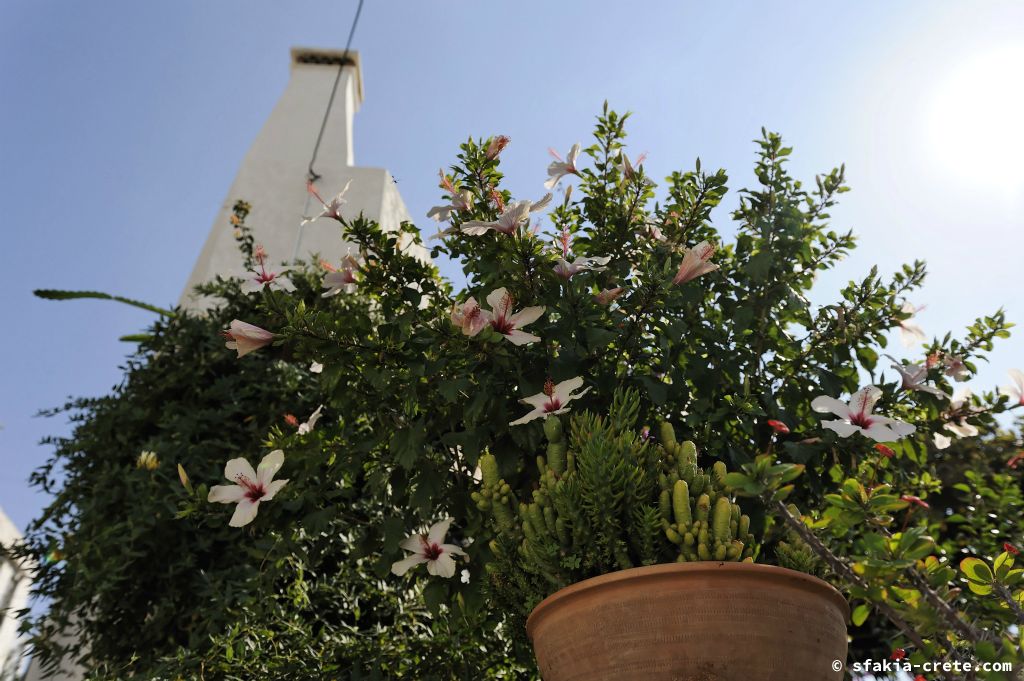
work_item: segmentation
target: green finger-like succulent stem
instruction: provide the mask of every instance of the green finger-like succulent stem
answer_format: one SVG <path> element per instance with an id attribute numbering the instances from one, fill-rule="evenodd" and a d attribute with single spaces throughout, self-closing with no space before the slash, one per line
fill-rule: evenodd
<path id="1" fill-rule="evenodd" d="M 680 449 L 680 459 L 689 464 L 696 464 L 697 458 L 697 451 L 695 443 L 688 440 L 683 442 Z"/>
<path id="2" fill-rule="evenodd" d="M 672 507 L 676 524 L 683 526 L 689 526 L 692 520 L 691 514 L 689 488 L 687 484 L 684 480 L 677 480 L 674 485 L 672 495 Z"/>
<path id="3" fill-rule="evenodd" d="M 708 520 L 711 502 L 708 494 L 701 494 L 697 500 L 696 511 L 696 519 L 702 522 L 702 524 L 706 524 Z"/>
<path id="4" fill-rule="evenodd" d="M 564 438 L 563 435 L 563 429 L 561 421 L 556 415 L 549 415 L 544 422 L 544 433 L 549 442 L 562 442 Z"/>
<path id="5" fill-rule="evenodd" d="M 536 504 L 530 504 L 528 511 L 529 521 L 533 526 L 536 535 L 540 535 L 543 534 L 546 528 L 542 510 L 540 506 Z"/>
<path id="6" fill-rule="evenodd" d="M 550 533 L 554 536 L 557 536 L 556 521 L 554 510 L 550 506 L 543 508 L 543 516 L 545 525 Z"/>
<path id="7" fill-rule="evenodd" d="M 681 545 L 683 542 L 683 537 L 680 536 L 678 532 L 670 527 L 665 528 L 665 533 L 668 540 L 674 544 Z"/>
<path id="8" fill-rule="evenodd" d="M 723 543 L 728 542 L 731 538 L 730 526 L 732 506 L 728 499 L 720 496 L 715 504 L 713 519 L 713 532 L 715 541 Z"/>
<path id="9" fill-rule="evenodd" d="M 667 422 L 662 422 L 659 426 L 659 436 L 660 440 L 666 449 L 676 444 L 676 438 L 673 426 Z"/>
<path id="10" fill-rule="evenodd" d="M 485 486 L 498 485 L 500 480 L 498 465 L 495 457 L 491 453 L 486 453 L 480 457 L 478 462 L 481 469 L 482 477 L 482 481 Z"/>
<path id="11" fill-rule="evenodd" d="M 568 448 L 566 443 L 564 441 L 560 442 L 550 442 L 547 447 L 547 457 L 548 465 L 553 472 L 560 475 L 565 474 L 566 466 L 566 457 Z"/>
<path id="12" fill-rule="evenodd" d="M 723 489 L 725 486 L 725 477 L 728 472 L 727 468 L 724 462 L 720 461 L 716 461 L 713 465 L 712 472 L 715 483 L 719 489 Z"/>

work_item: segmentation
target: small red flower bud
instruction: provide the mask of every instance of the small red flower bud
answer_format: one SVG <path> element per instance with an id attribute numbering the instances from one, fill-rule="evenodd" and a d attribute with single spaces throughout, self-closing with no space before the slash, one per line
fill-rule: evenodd
<path id="1" fill-rule="evenodd" d="M 299 424 L 298 420 L 296 416 L 290 413 L 286 413 L 284 417 L 285 422 L 289 424 L 289 425 L 296 428 Z"/>
<path id="2" fill-rule="evenodd" d="M 769 419 L 767 423 L 776 433 L 783 434 L 790 434 L 790 429 L 784 422 L 777 420 L 773 419 Z"/>
<path id="3" fill-rule="evenodd" d="M 1016 468 L 1018 464 L 1024 461 L 1024 451 L 1017 453 L 1009 459 L 1006 463 L 1007 467 L 1014 469 Z"/>
<path id="4" fill-rule="evenodd" d="M 920 675 L 915 676 L 915 677 L 914 681 L 927 681 L 925 677 L 924 676 L 919 674 Z"/>
<path id="5" fill-rule="evenodd" d="M 1007 542 L 1003 544 L 1004 551 L 1013 555 L 1019 555 L 1020 551 L 1012 544 Z"/>
<path id="6" fill-rule="evenodd" d="M 890 657 L 891 660 L 896 660 L 896 661 L 904 659 L 906 656 L 906 651 L 902 648 L 896 648 L 892 653 Z"/>
<path id="7" fill-rule="evenodd" d="M 920 507 L 926 509 L 930 508 L 929 504 L 918 497 L 913 495 L 901 495 L 901 500 Z"/>
<path id="8" fill-rule="evenodd" d="M 892 458 L 895 454 L 894 450 L 887 446 L 880 443 L 873 446 L 880 454 L 886 458 Z"/>

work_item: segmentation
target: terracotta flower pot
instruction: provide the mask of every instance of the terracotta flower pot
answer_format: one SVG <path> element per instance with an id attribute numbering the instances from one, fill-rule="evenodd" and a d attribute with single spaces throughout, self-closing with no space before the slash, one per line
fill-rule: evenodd
<path id="1" fill-rule="evenodd" d="M 544 681 L 841 681 L 847 652 L 848 603 L 838 591 L 818 578 L 783 568 L 747 563 L 699 562 L 642 567 L 608 574 L 569 586 L 544 599 L 528 617 L 527 627 Z"/>

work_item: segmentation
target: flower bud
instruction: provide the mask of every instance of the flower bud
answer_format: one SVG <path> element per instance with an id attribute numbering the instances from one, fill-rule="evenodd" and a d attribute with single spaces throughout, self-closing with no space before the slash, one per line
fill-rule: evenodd
<path id="1" fill-rule="evenodd" d="M 179 463 L 177 467 L 179 479 L 183 487 L 190 493 L 192 493 L 192 487 L 189 478 L 182 465 Z"/>
<path id="2" fill-rule="evenodd" d="M 155 452 L 146 450 L 148 451 L 142 451 L 139 455 L 136 462 L 137 469 L 154 470 L 159 466 L 159 460 Z"/>
<path id="3" fill-rule="evenodd" d="M 510 141 L 510 138 L 504 135 L 499 135 L 492 138 L 486 150 L 486 156 L 487 160 L 492 160 L 497 157 Z"/>

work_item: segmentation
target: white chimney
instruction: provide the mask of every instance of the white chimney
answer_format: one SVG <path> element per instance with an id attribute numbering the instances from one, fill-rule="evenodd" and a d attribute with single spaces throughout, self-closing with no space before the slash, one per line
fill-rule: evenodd
<path id="1" fill-rule="evenodd" d="M 343 216 L 354 217 L 361 212 L 392 230 L 409 216 L 390 173 L 383 169 L 354 167 L 353 120 L 364 98 L 359 53 L 294 47 L 291 51 L 291 75 L 287 87 L 245 157 L 235 179 L 219 211 L 179 303 L 190 308 L 204 308 L 210 303 L 192 298 L 191 288 L 216 276 L 245 275 L 230 221 L 234 202 L 244 199 L 254 206 L 247 222 L 275 265 L 295 257 L 306 259 L 314 253 L 336 264 L 349 251 L 336 221 L 324 219 L 300 227 L 303 217 L 320 213 L 321 207 L 306 191 L 309 164 L 323 123 L 323 132 L 313 168 L 319 176 L 315 186 L 322 197 L 328 201 L 351 179 Z M 332 103 L 330 96 L 336 80 L 338 86 Z"/>

